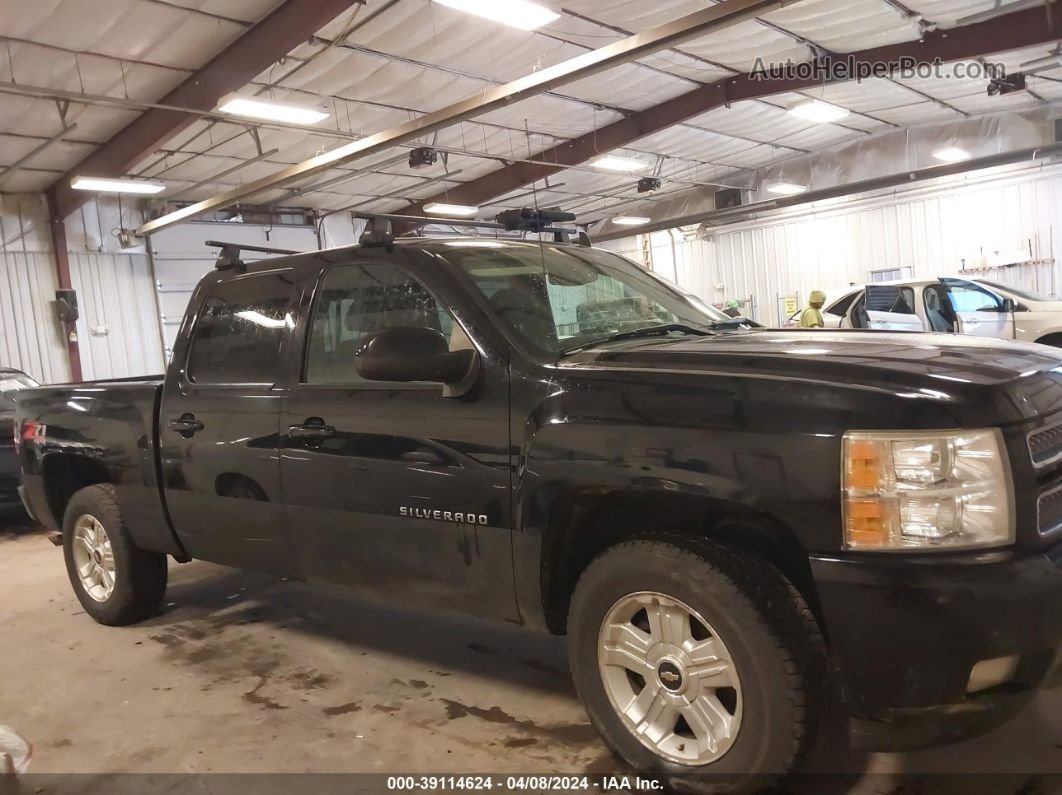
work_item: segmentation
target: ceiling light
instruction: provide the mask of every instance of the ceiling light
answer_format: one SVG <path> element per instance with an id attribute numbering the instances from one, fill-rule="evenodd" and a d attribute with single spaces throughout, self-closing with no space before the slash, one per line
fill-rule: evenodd
<path id="1" fill-rule="evenodd" d="M 784 182 L 776 182 L 765 186 L 766 190 L 771 193 L 786 195 L 794 195 L 802 193 L 807 190 L 807 186 L 794 183 Z"/>
<path id="2" fill-rule="evenodd" d="M 939 160 L 949 163 L 954 163 L 964 161 L 970 158 L 971 154 L 967 151 L 961 148 L 952 146 L 947 146 L 933 152 L 933 157 Z"/>
<path id="3" fill-rule="evenodd" d="M 474 216 L 479 210 L 479 206 L 471 206 L 433 202 L 425 205 L 423 209 L 425 213 L 436 215 L 469 216 Z"/>
<path id="4" fill-rule="evenodd" d="M 651 219 L 647 217 L 629 216 L 619 216 L 612 218 L 612 223 L 618 225 L 631 226 L 642 225 L 650 222 Z"/>
<path id="5" fill-rule="evenodd" d="M 612 171 L 625 172 L 629 173 L 641 170 L 647 167 L 646 163 L 638 159 L 612 155 L 604 155 L 592 161 L 589 165 L 602 169 Z"/>
<path id="6" fill-rule="evenodd" d="M 315 108 L 274 102 L 257 98 L 235 95 L 230 95 L 223 98 L 218 106 L 219 111 L 243 117 L 303 125 L 315 124 L 327 118 L 329 114 Z"/>
<path id="7" fill-rule="evenodd" d="M 560 15 L 543 6 L 528 0 L 434 0 L 441 4 L 458 10 L 524 30 L 534 30 L 558 19 Z"/>
<path id="8" fill-rule="evenodd" d="M 837 121 L 848 116 L 850 112 L 845 109 L 816 99 L 810 99 L 798 103 L 789 108 L 787 112 L 802 119 L 818 123 L 825 123 Z"/>
<path id="9" fill-rule="evenodd" d="M 131 179 L 116 179 L 75 176 L 71 182 L 71 187 L 77 190 L 139 194 L 154 194 L 165 190 L 165 185 L 155 182 Z"/>

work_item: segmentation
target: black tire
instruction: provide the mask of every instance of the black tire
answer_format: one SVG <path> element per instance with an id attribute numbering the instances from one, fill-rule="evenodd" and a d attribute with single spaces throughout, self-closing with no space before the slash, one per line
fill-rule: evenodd
<path id="1" fill-rule="evenodd" d="M 121 516 L 115 499 L 113 485 L 101 484 L 80 489 L 71 499 L 64 514 L 63 533 L 64 557 L 69 578 L 75 594 L 86 613 L 99 623 L 112 626 L 120 626 L 139 622 L 156 614 L 164 597 L 167 585 L 167 559 L 164 554 L 144 551 L 135 546 Z M 114 585 L 110 595 L 103 601 L 96 600 L 86 589 L 77 570 L 74 553 L 74 530 L 79 518 L 85 516 L 94 517 L 102 526 L 109 540 L 114 562 Z"/>
<path id="2" fill-rule="evenodd" d="M 792 771 L 806 755 L 815 741 L 819 720 L 828 706 L 825 650 L 820 627 L 802 597 L 776 568 L 763 560 L 714 543 L 671 536 L 652 536 L 615 545 L 599 555 L 582 574 L 572 599 L 568 623 L 569 659 L 575 685 L 592 722 L 614 752 L 640 773 L 655 776 L 673 790 L 702 793 L 739 793 L 759 791 Z M 598 641 L 601 625 L 609 611 L 623 596 L 646 591 L 660 593 L 691 606 L 709 623 L 731 654 L 741 685 L 742 719 L 731 748 L 713 762 L 697 767 L 671 761 L 646 746 L 629 730 L 609 700 L 598 666 Z"/>

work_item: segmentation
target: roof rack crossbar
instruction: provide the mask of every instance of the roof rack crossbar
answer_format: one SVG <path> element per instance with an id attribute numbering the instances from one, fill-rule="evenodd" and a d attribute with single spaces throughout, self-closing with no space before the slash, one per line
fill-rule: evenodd
<path id="1" fill-rule="evenodd" d="M 245 263 L 240 259 L 241 251 L 248 251 L 279 255 L 291 255 L 305 253 L 301 251 L 259 246 L 248 244 L 207 240 L 205 246 L 220 248 L 220 252 L 215 264 L 216 269 L 221 270 L 234 269 L 242 272 L 246 267 Z"/>
<path id="2" fill-rule="evenodd" d="M 483 229 L 495 229 L 514 232 L 553 233 L 555 242 L 566 242 L 574 235 L 579 245 L 591 245 L 584 229 L 552 225 L 557 222 L 574 221 L 576 216 L 556 209 L 543 210 L 523 209 L 500 212 L 494 221 L 484 221 L 473 219 L 462 219 L 362 212 L 351 212 L 352 217 L 367 220 L 369 224 L 363 237 L 363 243 L 380 245 L 388 239 L 393 242 L 393 236 L 390 231 L 392 223 L 421 227 L 431 224 L 447 226 Z"/>

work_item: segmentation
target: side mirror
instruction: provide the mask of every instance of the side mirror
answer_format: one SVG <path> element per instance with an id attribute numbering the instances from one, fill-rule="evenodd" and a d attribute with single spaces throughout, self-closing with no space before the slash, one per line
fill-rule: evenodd
<path id="1" fill-rule="evenodd" d="M 1017 310 L 1017 306 L 1015 301 L 1011 298 L 1003 298 L 1003 302 L 1001 311 L 1007 313 L 1012 313 Z"/>
<path id="2" fill-rule="evenodd" d="M 367 380 L 396 382 L 426 381 L 442 383 L 449 386 L 462 385 L 472 380 L 478 372 L 478 354 L 473 350 L 449 351 L 446 339 L 439 331 L 423 327 L 401 326 L 385 329 L 376 334 L 362 348 L 355 359 L 358 373 Z"/>

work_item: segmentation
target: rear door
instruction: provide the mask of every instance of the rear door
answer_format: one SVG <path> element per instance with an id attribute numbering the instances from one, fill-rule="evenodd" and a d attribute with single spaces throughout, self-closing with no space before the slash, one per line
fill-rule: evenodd
<path id="1" fill-rule="evenodd" d="M 502 619 L 516 619 L 512 566 L 507 361 L 476 344 L 448 308 L 456 304 L 442 279 L 429 286 L 430 259 L 414 264 L 399 253 L 364 248 L 329 266 L 305 292 L 314 294 L 304 348 L 304 361 L 284 402 L 282 417 L 282 473 L 289 533 L 308 579 L 335 583 L 396 602 L 442 607 Z M 446 397 L 440 384 L 368 382 L 356 372 L 356 353 L 374 333 L 394 326 L 424 326 L 444 333 L 453 350 L 475 347 L 483 353 L 477 386 L 466 396 Z"/>
<path id="2" fill-rule="evenodd" d="M 872 285 L 866 286 L 864 303 L 867 328 L 882 330 L 907 331 L 925 331 L 923 323 L 916 313 L 914 291 L 911 287 L 892 285 Z"/>
<path id="3" fill-rule="evenodd" d="M 959 333 L 983 337 L 1013 339 L 1013 327 L 1011 314 L 1005 310 L 1004 301 L 1000 296 L 973 282 L 954 278 L 941 278 L 941 282 L 947 290 L 948 298 L 957 318 L 957 329 Z"/>
<path id="4" fill-rule="evenodd" d="M 192 557 L 248 568 L 292 574 L 294 557 L 286 540 L 280 482 L 278 437 L 281 391 L 276 387 L 292 335 L 296 295 L 293 271 L 284 268 L 241 275 L 221 274 L 198 289 L 180 334 L 164 387 L 159 423 L 160 445 L 166 505 L 175 529 Z"/>

